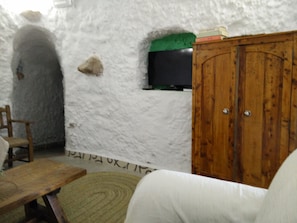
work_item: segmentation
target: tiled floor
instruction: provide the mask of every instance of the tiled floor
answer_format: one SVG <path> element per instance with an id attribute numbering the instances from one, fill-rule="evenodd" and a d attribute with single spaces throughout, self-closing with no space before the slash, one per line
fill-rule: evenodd
<path id="1" fill-rule="evenodd" d="M 70 157 L 66 156 L 63 148 L 53 148 L 49 149 L 40 149 L 35 151 L 34 155 L 34 159 L 37 159 L 46 158 L 62 162 L 67 163 L 72 165 L 77 166 L 84 168 L 86 168 L 88 173 L 92 172 L 105 171 L 104 168 L 104 167 L 96 165 L 95 163 L 92 163 L 85 160 L 77 159 Z"/>
<path id="2" fill-rule="evenodd" d="M 135 175 L 139 176 L 143 176 L 145 174 L 137 172 L 132 169 L 122 168 L 117 167 L 119 166 L 109 164 L 105 162 L 99 163 L 101 162 L 96 162 L 83 159 L 76 158 L 65 155 L 65 153 L 64 148 L 48 148 L 44 149 L 38 149 L 34 151 L 34 160 L 39 159 L 46 158 L 69 164 L 75 166 L 81 167 L 87 169 L 88 173 L 104 171 L 124 172 Z M 15 166 L 16 166 L 24 164 L 24 162 L 16 161 L 15 160 L 14 165 Z M 4 168 L 8 168 L 5 165 Z"/>

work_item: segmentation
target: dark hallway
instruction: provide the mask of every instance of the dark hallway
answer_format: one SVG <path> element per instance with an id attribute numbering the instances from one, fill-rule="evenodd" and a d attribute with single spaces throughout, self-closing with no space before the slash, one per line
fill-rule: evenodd
<path id="1" fill-rule="evenodd" d="M 59 145 L 63 150 L 65 141 L 64 114 L 64 101 L 63 78 L 63 74 L 61 70 L 59 59 L 55 49 L 54 38 L 52 34 L 45 29 L 29 25 L 22 28 L 16 33 L 13 43 L 14 52 L 11 66 L 13 78 L 12 109 L 13 116 L 21 119 L 25 119 L 35 122 L 32 126 L 33 138 L 35 147 L 49 147 Z"/>

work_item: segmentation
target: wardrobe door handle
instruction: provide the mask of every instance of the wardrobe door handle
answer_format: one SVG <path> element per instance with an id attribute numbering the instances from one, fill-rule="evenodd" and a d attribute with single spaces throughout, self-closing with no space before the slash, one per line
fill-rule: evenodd
<path id="1" fill-rule="evenodd" d="M 249 117 L 251 116 L 251 111 L 249 110 L 245 110 L 244 112 L 244 116 Z"/>
<path id="2" fill-rule="evenodd" d="M 223 114 L 227 114 L 225 115 L 229 114 L 229 109 L 227 108 L 225 108 L 222 110 Z"/>

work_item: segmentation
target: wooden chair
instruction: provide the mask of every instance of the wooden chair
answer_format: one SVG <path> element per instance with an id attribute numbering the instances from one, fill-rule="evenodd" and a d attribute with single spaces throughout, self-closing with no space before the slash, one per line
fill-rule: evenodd
<path id="1" fill-rule="evenodd" d="M 24 120 L 16 120 L 11 118 L 11 113 L 10 106 L 8 105 L 3 106 L 5 107 L 0 107 L 0 133 L 1 135 L 9 144 L 8 156 L 6 162 L 8 162 L 8 167 L 12 167 L 13 165 L 13 161 L 17 160 L 26 162 L 30 162 L 33 161 L 33 142 L 32 137 L 31 130 L 30 126 L 31 122 Z M 14 136 L 14 134 L 13 127 L 17 124 L 23 124 L 26 137 L 27 138 Z M 26 149 L 27 153 L 14 154 L 14 150 L 15 148 L 19 148 Z M 7 131 L 7 132 L 3 130 L 4 129 L 8 130 Z"/>

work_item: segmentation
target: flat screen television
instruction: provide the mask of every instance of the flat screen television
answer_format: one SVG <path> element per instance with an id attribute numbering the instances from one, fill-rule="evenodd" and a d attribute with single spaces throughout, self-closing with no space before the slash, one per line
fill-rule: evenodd
<path id="1" fill-rule="evenodd" d="M 191 89 L 192 85 L 192 48 L 186 48 L 184 49 L 149 52 L 148 57 L 148 83 L 152 89 L 157 89 L 174 90 Z"/>

